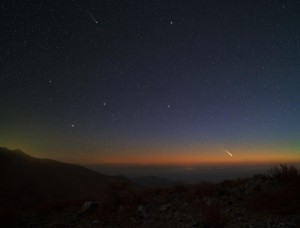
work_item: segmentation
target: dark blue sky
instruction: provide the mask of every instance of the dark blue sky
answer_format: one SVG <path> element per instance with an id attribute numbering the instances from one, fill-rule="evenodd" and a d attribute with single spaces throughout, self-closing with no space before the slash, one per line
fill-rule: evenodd
<path id="1" fill-rule="evenodd" d="M 132 155 L 152 153 L 146 148 L 155 147 L 159 155 L 159 145 L 167 147 L 170 154 L 175 146 L 195 145 L 199 147 L 210 145 L 223 145 L 227 147 L 243 144 L 267 145 L 272 142 L 299 149 L 300 123 L 300 1 L 118 1 L 5 1 L 1 3 L 0 108 L 0 145 L 23 148 L 41 156 L 70 159 L 79 154 L 83 160 L 92 155 L 104 160 L 111 155 L 122 157 L 124 148 L 132 149 Z"/>

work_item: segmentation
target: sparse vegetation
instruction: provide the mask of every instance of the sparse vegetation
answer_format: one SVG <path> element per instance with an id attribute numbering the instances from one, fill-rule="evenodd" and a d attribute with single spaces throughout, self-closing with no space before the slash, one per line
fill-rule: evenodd
<path id="1" fill-rule="evenodd" d="M 300 171 L 295 166 L 291 165 L 284 164 L 280 164 L 280 165 L 275 167 L 271 169 L 271 175 L 273 178 L 281 183 L 286 184 L 290 184 L 295 185 L 293 184 L 298 184 L 300 180 Z"/>
<path id="2" fill-rule="evenodd" d="M 273 187 L 263 188 L 258 191 L 253 192 L 248 196 L 246 200 L 251 211 L 258 213 L 270 214 L 283 215 L 294 214 L 299 213 L 300 209 L 300 175 L 299 171 L 295 166 L 285 164 L 281 164 L 271 169 L 271 177 L 275 181 L 272 186 Z"/>

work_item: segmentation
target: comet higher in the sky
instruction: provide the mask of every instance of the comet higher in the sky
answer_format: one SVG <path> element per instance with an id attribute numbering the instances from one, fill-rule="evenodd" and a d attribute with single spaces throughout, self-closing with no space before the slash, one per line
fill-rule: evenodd
<path id="1" fill-rule="evenodd" d="M 90 12 L 89 11 L 89 15 L 95 24 L 98 24 L 100 22 L 97 20 L 96 19 L 92 13 Z"/>

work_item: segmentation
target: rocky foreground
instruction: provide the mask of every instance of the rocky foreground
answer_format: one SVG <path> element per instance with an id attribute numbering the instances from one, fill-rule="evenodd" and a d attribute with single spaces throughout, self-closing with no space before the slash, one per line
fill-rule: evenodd
<path id="1" fill-rule="evenodd" d="M 96 200 L 82 200 L 70 202 L 64 202 L 54 205 L 42 205 L 34 210 L 23 212 L 16 216 L 12 213 L 5 216 L 7 227 L 191 227 L 234 227 L 238 228 L 247 227 L 251 228 L 268 227 L 285 228 L 300 227 L 300 177 L 299 170 L 291 166 L 282 165 L 273 169 L 270 175 L 257 175 L 250 178 L 222 181 L 224 182 L 216 184 L 205 182 L 193 185 L 176 185 L 172 187 L 158 188 L 133 189 L 125 184 L 115 184 L 110 186 L 106 193 Z"/>

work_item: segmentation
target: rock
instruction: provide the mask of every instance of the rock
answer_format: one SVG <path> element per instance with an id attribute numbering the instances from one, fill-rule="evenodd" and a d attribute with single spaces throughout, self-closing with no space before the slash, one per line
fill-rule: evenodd
<path id="1" fill-rule="evenodd" d="M 170 206 L 170 204 L 164 204 L 159 207 L 159 211 L 162 212 L 166 211 Z"/>
<path id="2" fill-rule="evenodd" d="M 284 223 L 280 222 L 282 223 L 280 223 L 275 227 L 278 228 L 282 228 L 286 227 Z"/>
<path id="3" fill-rule="evenodd" d="M 139 205 L 137 209 L 138 212 L 140 216 L 144 218 L 144 219 L 147 218 L 147 214 L 145 208 L 141 205 Z"/>
<path id="4" fill-rule="evenodd" d="M 83 215 L 81 214 L 87 213 L 87 212 L 95 209 L 97 205 L 95 202 L 89 201 L 85 201 L 83 205 L 79 211 L 78 210 L 78 215 Z"/>
<path id="5" fill-rule="evenodd" d="M 216 203 L 216 198 L 208 197 L 203 197 L 202 200 L 209 206 L 213 204 L 215 201 Z"/>

